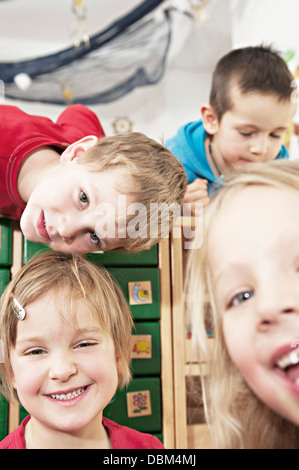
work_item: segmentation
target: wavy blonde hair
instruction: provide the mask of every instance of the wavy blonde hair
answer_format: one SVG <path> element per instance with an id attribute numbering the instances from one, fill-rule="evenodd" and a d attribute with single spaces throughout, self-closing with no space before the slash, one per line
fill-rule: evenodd
<path id="1" fill-rule="evenodd" d="M 266 406 L 250 389 L 229 356 L 223 334 L 222 319 L 217 307 L 207 241 L 215 219 L 228 199 L 237 198 L 240 191 L 249 186 L 269 186 L 283 189 L 299 191 L 299 161 L 281 160 L 247 166 L 240 171 L 235 172 L 225 179 L 225 184 L 215 194 L 204 213 L 204 239 L 201 249 L 191 251 L 188 263 L 186 287 L 187 311 L 187 317 L 192 329 L 192 335 L 195 347 L 201 361 L 205 361 L 208 366 L 208 376 L 202 376 L 202 385 L 206 419 L 210 426 L 213 443 L 216 448 L 251 449 L 269 449 L 298 448 L 299 442 L 299 428 L 277 414 Z M 212 327 L 214 334 L 214 348 L 208 348 L 207 324 Z"/>
<path id="2" fill-rule="evenodd" d="M 0 364 L 0 371 L 2 383 L 2 392 L 9 400 L 18 397 L 13 387 L 10 354 L 16 343 L 17 327 L 18 320 L 12 310 L 12 297 L 13 295 L 24 308 L 31 303 L 41 298 L 50 291 L 55 299 L 61 299 L 59 294 L 63 293 L 64 299 L 67 295 L 70 308 L 70 323 L 76 325 L 76 305 L 78 300 L 82 298 L 100 327 L 111 336 L 114 343 L 116 355 L 119 359 L 119 387 L 123 387 L 131 378 L 130 366 L 131 354 L 131 333 L 133 322 L 129 308 L 121 290 L 104 267 L 96 265 L 77 254 L 66 254 L 50 251 L 35 256 L 25 264 L 7 286 L 1 298 L 0 307 L 0 336 L 4 346 L 4 363 Z M 61 306 L 57 305 L 59 313 Z"/>

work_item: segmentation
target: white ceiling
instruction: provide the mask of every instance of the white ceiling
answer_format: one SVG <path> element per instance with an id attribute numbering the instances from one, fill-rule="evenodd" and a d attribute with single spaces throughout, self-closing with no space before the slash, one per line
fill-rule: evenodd
<path id="1" fill-rule="evenodd" d="M 0 0 L 0 61 L 11 61 L 25 59 L 48 54 L 62 49 L 72 44 L 74 38 L 71 34 L 71 30 L 76 26 L 76 18 L 72 10 L 73 0 Z M 88 34 L 92 35 L 99 32 L 118 18 L 128 13 L 144 0 L 85 0 L 86 12 L 86 19 L 85 23 Z"/>

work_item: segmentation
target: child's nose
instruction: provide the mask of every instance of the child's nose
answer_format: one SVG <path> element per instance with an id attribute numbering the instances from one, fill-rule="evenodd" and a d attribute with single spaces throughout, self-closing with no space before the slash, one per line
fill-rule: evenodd
<path id="1" fill-rule="evenodd" d="M 280 324 L 286 315 L 295 314 L 299 314 L 299 297 L 297 291 L 290 286 L 287 288 L 278 285 L 276 286 L 273 285 L 267 290 L 257 292 L 255 301 L 256 309 L 256 326 L 259 331 L 266 331 L 271 325 Z"/>
<path id="2" fill-rule="evenodd" d="M 252 143 L 250 149 L 251 153 L 257 155 L 261 155 L 266 153 L 267 149 L 267 138 L 263 136 L 257 136 Z"/>
<path id="3" fill-rule="evenodd" d="M 60 215 L 58 219 L 58 231 L 60 236 L 64 241 L 68 242 L 72 242 L 81 231 L 82 231 L 83 225 L 82 217 L 78 217 L 78 214 L 75 218 L 70 215 Z"/>
<path id="4" fill-rule="evenodd" d="M 77 367 L 75 363 L 69 355 L 60 353 L 62 354 L 57 354 L 53 356 L 52 361 L 50 366 L 49 377 L 53 380 L 58 380 L 62 382 L 68 381 L 71 377 L 77 373 Z"/>

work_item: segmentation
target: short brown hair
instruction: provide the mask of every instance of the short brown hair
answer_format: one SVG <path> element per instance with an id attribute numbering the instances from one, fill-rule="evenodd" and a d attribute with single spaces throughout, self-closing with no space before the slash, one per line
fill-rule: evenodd
<path id="1" fill-rule="evenodd" d="M 169 228 L 168 232 L 172 230 L 173 222 L 173 213 L 169 208 L 174 205 L 181 207 L 187 187 L 187 178 L 184 168 L 173 154 L 161 144 L 141 133 L 134 132 L 132 133 L 120 134 L 103 138 L 93 147 L 87 151 L 78 159 L 78 163 L 87 165 L 92 172 L 102 172 L 110 168 L 123 167 L 129 174 L 135 187 L 133 193 L 135 201 L 144 205 L 146 210 L 146 218 L 139 220 L 143 227 L 143 237 L 129 238 L 122 251 L 138 252 L 149 248 L 166 236 L 165 227 Z M 157 210 L 163 206 L 163 210 L 156 213 L 158 224 L 157 236 L 149 237 L 150 217 L 154 213 L 150 208 L 151 204 L 158 205 Z M 127 223 L 133 218 L 128 217 Z"/>
<path id="2" fill-rule="evenodd" d="M 49 251 L 35 256 L 25 264 L 7 286 L 1 298 L 0 307 L 0 336 L 4 346 L 4 363 L 0 365 L 3 393 L 9 399 L 17 397 L 12 385 L 12 374 L 10 362 L 10 351 L 16 345 L 17 324 L 18 320 L 12 311 L 12 295 L 16 298 L 23 308 L 42 297 L 48 292 L 53 291 L 53 296 L 62 289 L 66 289 L 69 299 L 70 311 L 72 315 L 71 321 L 76 325 L 76 303 L 79 299 L 83 299 L 91 313 L 104 330 L 112 337 L 120 365 L 119 386 L 123 386 L 130 380 L 131 336 L 133 320 L 128 306 L 121 290 L 104 267 L 96 265 L 78 254 L 66 254 L 53 251 Z"/>
<path id="3" fill-rule="evenodd" d="M 271 47 L 260 45 L 262 46 L 240 48 L 231 51 L 220 59 L 217 64 L 213 73 L 212 86 L 210 94 L 210 103 L 216 113 L 218 120 L 220 121 L 224 113 L 232 109 L 233 105 L 230 92 L 234 83 L 239 87 L 241 93 L 259 92 L 267 94 L 273 94 L 277 96 L 279 100 L 289 100 L 295 88 L 291 86 L 294 78 L 285 62 L 278 52 Z"/>

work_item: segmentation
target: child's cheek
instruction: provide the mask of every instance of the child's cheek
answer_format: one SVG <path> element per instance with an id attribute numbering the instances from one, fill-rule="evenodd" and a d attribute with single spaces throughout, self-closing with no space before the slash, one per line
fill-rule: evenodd
<path id="1" fill-rule="evenodd" d="M 21 364 L 14 370 L 14 386 L 16 389 L 20 400 L 24 407 L 23 402 L 29 400 L 35 396 L 40 393 L 43 382 L 39 372 L 37 371 L 35 367 L 30 364 Z"/>

